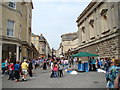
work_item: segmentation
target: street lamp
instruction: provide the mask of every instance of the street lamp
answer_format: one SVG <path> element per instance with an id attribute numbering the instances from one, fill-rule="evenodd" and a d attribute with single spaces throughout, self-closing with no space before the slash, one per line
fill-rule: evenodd
<path id="1" fill-rule="evenodd" d="M 70 51 L 72 50 L 68 49 L 68 60 L 70 56 Z"/>

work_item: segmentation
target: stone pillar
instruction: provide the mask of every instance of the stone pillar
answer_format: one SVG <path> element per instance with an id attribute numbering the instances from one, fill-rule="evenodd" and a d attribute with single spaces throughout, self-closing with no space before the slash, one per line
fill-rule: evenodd
<path id="1" fill-rule="evenodd" d="M 22 53 L 20 51 L 20 61 L 22 61 Z"/>
<path id="2" fill-rule="evenodd" d="M 120 14 L 120 0 L 118 3 L 118 13 Z M 120 30 L 120 22 L 118 22 L 118 27 Z M 118 16 L 118 20 L 120 20 L 120 16 L 119 14 Z"/>
<path id="3" fill-rule="evenodd" d="M 20 60 L 19 59 L 19 45 L 16 45 L 16 61 Z"/>
<path id="4" fill-rule="evenodd" d="M 0 43 L 0 69 L 1 71 L 1 67 L 2 59 L 2 43 Z"/>

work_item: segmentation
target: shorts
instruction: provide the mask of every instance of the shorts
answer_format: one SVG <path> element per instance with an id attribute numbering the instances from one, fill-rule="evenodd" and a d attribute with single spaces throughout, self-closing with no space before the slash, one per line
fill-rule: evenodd
<path id="1" fill-rule="evenodd" d="M 23 75 L 27 75 L 28 73 L 28 71 L 26 70 L 22 70 Z"/>

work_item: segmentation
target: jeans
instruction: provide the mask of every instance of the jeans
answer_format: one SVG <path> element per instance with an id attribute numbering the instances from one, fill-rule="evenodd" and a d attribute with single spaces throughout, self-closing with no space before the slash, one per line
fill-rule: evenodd
<path id="1" fill-rule="evenodd" d="M 57 78 L 58 76 L 58 71 L 54 71 L 54 78 Z"/>
<path id="2" fill-rule="evenodd" d="M 6 69 L 4 68 L 2 68 L 2 75 L 4 75 Z"/>
<path id="3" fill-rule="evenodd" d="M 10 70 L 9 73 L 9 79 L 15 80 L 14 79 L 14 70 Z"/>
<path id="4" fill-rule="evenodd" d="M 59 70 L 59 73 L 60 77 L 63 76 L 63 71 L 61 70 Z"/>

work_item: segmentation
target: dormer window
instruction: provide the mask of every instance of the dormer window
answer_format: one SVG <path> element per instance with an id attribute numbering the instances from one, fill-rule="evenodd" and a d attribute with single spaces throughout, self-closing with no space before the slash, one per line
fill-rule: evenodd
<path id="1" fill-rule="evenodd" d="M 103 9 L 100 14 L 101 14 L 101 16 L 105 19 L 107 19 L 107 13 L 108 9 Z"/>
<path id="2" fill-rule="evenodd" d="M 86 27 L 82 26 L 82 30 L 85 34 L 85 28 Z"/>
<path id="3" fill-rule="evenodd" d="M 94 20 L 92 19 L 90 19 L 89 23 L 93 28 L 94 26 Z"/>

